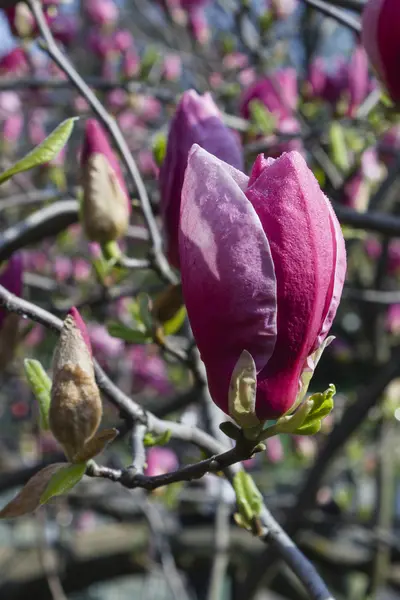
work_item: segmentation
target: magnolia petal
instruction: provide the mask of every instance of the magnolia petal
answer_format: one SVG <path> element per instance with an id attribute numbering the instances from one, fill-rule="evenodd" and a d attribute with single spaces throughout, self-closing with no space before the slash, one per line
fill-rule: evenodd
<path id="1" fill-rule="evenodd" d="M 212 397 L 222 410 L 228 414 L 228 391 L 233 369 L 243 350 L 247 350 L 253 357 L 258 371 L 266 365 L 274 349 L 276 337 L 276 285 L 275 272 L 268 241 L 257 214 L 237 183 L 243 180 L 243 175 L 237 171 L 232 177 L 233 169 L 195 144 L 190 154 L 182 193 L 180 241 L 180 251 L 183 292 L 191 325 L 202 357 L 205 363 Z"/>

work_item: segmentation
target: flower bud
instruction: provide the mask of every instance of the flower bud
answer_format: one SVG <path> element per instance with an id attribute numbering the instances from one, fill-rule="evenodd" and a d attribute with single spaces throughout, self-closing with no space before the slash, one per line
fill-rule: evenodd
<path id="1" fill-rule="evenodd" d="M 7 54 L 2 56 L 0 60 L 0 75 L 8 74 L 9 75 L 21 75 L 27 73 L 29 68 L 26 56 L 25 50 L 19 47 L 16 47 L 11 51 Z"/>
<path id="2" fill-rule="evenodd" d="M 75 456 L 82 453 L 88 441 L 92 439 L 98 429 L 102 415 L 102 404 L 99 390 L 95 380 L 90 341 L 85 325 L 77 309 L 72 308 L 65 319 L 58 343 L 56 347 L 53 359 L 53 382 L 51 392 L 51 401 L 49 415 L 49 422 L 52 433 L 62 446 L 69 460 L 73 462 Z"/>
<path id="3" fill-rule="evenodd" d="M 390 95 L 395 102 L 400 102 L 400 76 L 399 67 L 400 45 L 399 27 L 400 19 L 400 4 L 398 0 L 369 0 L 365 6 L 362 18 L 362 41 L 372 65 L 385 85 Z"/>
<path id="4" fill-rule="evenodd" d="M 222 122 L 219 111 L 210 94 L 198 95 L 193 89 L 183 94 L 171 123 L 165 159 L 161 168 L 159 178 L 161 197 L 161 208 L 166 236 L 168 258 L 172 265 L 179 269 L 179 260 L 178 237 L 180 204 L 182 187 L 190 149 L 195 142 L 212 154 L 238 169 L 243 169 L 243 160 L 242 153 L 239 143 L 232 132 Z"/>
<path id="5" fill-rule="evenodd" d="M 180 224 L 180 257 L 183 293 L 191 326 L 206 368 L 210 393 L 215 403 L 240 424 L 241 411 L 250 428 L 256 428 L 255 416 L 261 425 L 265 420 L 282 416 L 302 401 L 311 375 L 328 340 L 327 336 L 340 300 L 346 269 L 345 245 L 340 227 L 332 208 L 301 155 L 296 152 L 285 153 L 278 160 L 266 159 L 261 155 L 255 161 L 250 178 L 194 145 L 190 154 L 183 187 Z M 241 394 L 244 400 L 241 406 L 237 401 Z M 243 369 L 237 368 L 241 361 L 246 363 Z M 255 364 L 252 370 L 250 356 Z M 229 412 L 233 406 L 235 414 Z"/>
<path id="6" fill-rule="evenodd" d="M 86 124 L 85 137 L 81 160 L 81 164 L 83 191 L 82 211 L 81 215 L 85 232 L 89 240 L 105 243 L 119 239 L 126 231 L 129 225 L 130 201 L 118 161 L 100 124 L 95 119 L 89 119 Z"/>
<path id="7" fill-rule="evenodd" d="M 86 0 L 84 5 L 85 11 L 89 19 L 94 25 L 101 26 L 109 26 L 114 24 L 118 20 L 119 12 L 117 4 L 112 0 Z"/>
<path id="8" fill-rule="evenodd" d="M 257 81 L 248 88 L 244 93 L 241 100 L 240 111 L 243 117 L 247 119 L 251 116 L 251 102 L 256 100 L 262 103 L 279 121 L 293 117 L 293 110 L 297 107 L 298 98 L 297 77 L 296 70 L 292 68 L 286 68 L 277 71 L 270 76 Z"/>

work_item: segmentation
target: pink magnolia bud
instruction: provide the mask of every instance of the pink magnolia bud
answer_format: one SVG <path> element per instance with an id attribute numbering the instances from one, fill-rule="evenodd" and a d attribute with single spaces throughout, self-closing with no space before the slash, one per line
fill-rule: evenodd
<path id="1" fill-rule="evenodd" d="M 104 243 L 119 239 L 126 231 L 129 224 L 129 217 L 131 208 L 130 201 L 118 160 L 109 143 L 105 132 L 99 123 L 94 119 L 89 119 L 86 123 L 84 144 L 81 159 L 81 164 L 83 188 L 82 217 L 84 229 L 89 240 Z"/>
<path id="2" fill-rule="evenodd" d="M 121 65 L 123 77 L 129 79 L 137 75 L 139 71 L 140 67 L 140 58 L 139 56 L 134 48 L 131 48 L 124 52 L 122 59 L 122 65 Z"/>
<path id="3" fill-rule="evenodd" d="M 132 34 L 127 30 L 120 30 L 115 32 L 113 40 L 114 40 L 114 49 L 122 53 L 134 48 L 134 40 Z"/>
<path id="4" fill-rule="evenodd" d="M 209 39 L 210 33 L 207 20 L 203 8 L 193 7 L 188 10 L 189 29 L 192 33 L 194 38 L 198 43 L 203 44 L 207 43 Z"/>
<path id="5" fill-rule="evenodd" d="M 25 74 L 29 68 L 26 56 L 25 50 L 19 47 L 17 47 L 7 54 L 2 56 L 0 60 L 0 74 L 18 75 Z"/>
<path id="6" fill-rule="evenodd" d="M 22 256 L 19 254 L 14 254 L 7 262 L 6 264 L 0 267 L 0 285 L 6 288 L 10 292 L 19 297 L 22 297 L 22 285 L 23 265 Z M 5 320 L 10 313 L 4 309 L 0 307 L 0 329 Z"/>
<path id="7" fill-rule="evenodd" d="M 67 48 L 74 42 L 79 28 L 78 21 L 74 15 L 61 14 L 57 14 L 55 18 L 49 21 L 50 28 L 52 32 L 55 39 L 64 44 Z"/>
<path id="8" fill-rule="evenodd" d="M 147 464 L 145 472 L 145 475 L 152 477 L 164 474 L 176 470 L 179 465 L 178 459 L 175 453 L 171 450 L 167 448 L 157 447 L 151 447 L 147 454 Z"/>
<path id="9" fill-rule="evenodd" d="M 250 104 L 253 100 L 257 100 L 263 104 L 272 113 L 280 120 L 293 117 L 293 110 L 296 108 L 298 100 L 297 75 L 295 69 L 290 68 L 280 70 L 269 76 L 259 80 L 248 88 L 244 93 L 241 100 L 240 111 L 244 118 L 249 118 L 251 113 L 250 108 Z"/>
<path id="10" fill-rule="evenodd" d="M 94 435 L 99 427 L 102 415 L 102 404 L 99 390 L 95 381 L 92 353 L 89 336 L 85 324 L 76 308 L 72 308 L 64 322 L 55 351 L 53 361 L 53 378 L 49 416 L 50 427 L 53 434 L 62 446 L 69 460 L 73 461 L 74 457 L 83 450 L 86 444 Z"/>
<path id="11" fill-rule="evenodd" d="M 357 45 L 354 51 L 349 64 L 347 73 L 348 83 L 347 85 L 349 98 L 349 104 L 347 112 L 347 116 L 354 117 L 357 110 L 368 95 L 370 84 L 368 72 L 368 59 L 365 51 L 361 45 Z"/>
<path id="12" fill-rule="evenodd" d="M 168 54 L 164 59 L 163 65 L 163 69 L 162 73 L 164 78 L 168 81 L 176 81 L 180 79 L 182 72 L 182 63 L 180 55 Z"/>
<path id="13" fill-rule="evenodd" d="M 198 144 L 209 152 L 238 169 L 243 169 L 243 160 L 241 147 L 232 133 L 222 122 L 219 111 L 212 98 L 208 92 L 202 96 L 191 90 L 184 93 L 177 107 L 174 117 L 171 122 L 165 159 L 160 171 L 159 179 L 161 196 L 161 208 L 167 240 L 167 247 L 168 257 L 172 265 L 179 269 L 179 260 L 178 237 L 180 204 L 182 187 L 190 149 L 194 143 Z"/>
<path id="14" fill-rule="evenodd" d="M 113 25 L 118 20 L 119 14 L 119 10 L 116 3 L 112 0 L 85 0 L 84 6 L 86 14 L 92 23 L 98 26 L 106 26 Z"/>
<path id="15" fill-rule="evenodd" d="M 10 27 L 11 31 L 15 36 L 23 38 L 32 36 L 37 30 L 35 20 L 29 8 L 25 2 L 18 2 L 16 5 L 3 9 Z"/>
<path id="16" fill-rule="evenodd" d="M 213 400 L 225 413 L 229 414 L 229 391 L 233 372 L 245 350 L 253 358 L 257 375 L 255 413 L 260 422 L 283 415 L 304 398 L 306 382 L 314 370 L 324 346 L 340 300 L 346 269 L 345 247 L 340 227 L 332 208 L 301 155 L 295 152 L 283 154 L 278 160 L 266 159 L 261 154 L 254 163 L 250 178 L 195 145 L 190 152 L 182 193 L 180 225 L 180 257 L 183 293 L 192 329 L 207 371 L 209 387 Z"/>
<path id="17" fill-rule="evenodd" d="M 275 436 L 270 438 L 265 441 L 266 447 L 266 454 L 268 459 L 270 463 L 275 464 L 282 462 L 284 455 L 283 445 L 281 440 L 279 436 Z"/>
<path id="18" fill-rule="evenodd" d="M 396 336 L 400 335 L 400 304 L 394 304 L 389 306 L 386 317 L 386 327 L 389 332 Z"/>
<path id="19" fill-rule="evenodd" d="M 276 18 L 280 19 L 284 19 L 292 15 L 296 9 L 298 5 L 297 0 L 271 0 L 271 9 Z"/>
<path id="20" fill-rule="evenodd" d="M 380 77 L 387 88 L 390 95 L 395 102 L 400 101 L 400 76 L 399 67 L 400 45 L 399 27 L 400 19 L 400 3 L 396 0 L 369 0 L 364 9 L 362 19 L 362 41 L 372 65 Z"/>

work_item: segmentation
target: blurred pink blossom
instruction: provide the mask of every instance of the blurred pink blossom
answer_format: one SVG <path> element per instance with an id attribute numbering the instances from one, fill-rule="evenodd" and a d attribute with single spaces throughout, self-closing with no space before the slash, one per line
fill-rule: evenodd
<path id="1" fill-rule="evenodd" d="M 112 0 L 85 0 L 84 7 L 86 14 L 92 23 L 98 26 L 107 26 L 115 24 L 119 17 L 119 10 L 117 4 Z"/>
<path id="2" fill-rule="evenodd" d="M 164 59 L 163 63 L 162 72 L 164 78 L 168 81 L 176 81 L 180 79 L 182 72 L 182 62 L 180 56 L 175 54 L 167 54 Z"/>
<path id="3" fill-rule="evenodd" d="M 145 471 L 145 475 L 152 477 L 168 473 L 177 469 L 179 465 L 178 459 L 175 453 L 171 449 L 162 447 L 151 447 L 147 453 L 147 465 Z"/>

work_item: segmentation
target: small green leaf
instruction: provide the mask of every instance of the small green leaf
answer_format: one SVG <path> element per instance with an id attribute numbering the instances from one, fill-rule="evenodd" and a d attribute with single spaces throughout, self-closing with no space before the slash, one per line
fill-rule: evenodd
<path id="1" fill-rule="evenodd" d="M 234 475 L 233 485 L 236 495 L 236 499 L 239 512 L 239 516 L 237 520 L 238 524 L 247 528 L 251 528 L 253 519 L 254 519 L 260 515 L 263 504 L 263 498 L 252 478 L 246 471 L 240 471 Z"/>
<path id="2" fill-rule="evenodd" d="M 40 498 L 40 504 L 43 504 L 49 501 L 52 497 L 63 494 L 73 488 L 82 478 L 86 469 L 86 463 L 81 463 L 77 464 L 69 464 L 59 470 L 52 476 Z"/>
<path id="3" fill-rule="evenodd" d="M 144 326 L 147 331 L 152 331 L 153 327 L 153 320 L 151 312 L 151 301 L 149 295 L 141 291 L 137 298 L 137 302 L 139 307 L 139 311 L 140 319 Z"/>
<path id="4" fill-rule="evenodd" d="M 24 359 L 24 368 L 30 386 L 39 404 L 40 418 L 40 426 L 42 430 L 49 430 L 49 420 L 48 415 L 50 406 L 52 382 L 39 361 L 31 359 Z"/>
<path id="5" fill-rule="evenodd" d="M 276 120 L 274 116 L 261 102 L 257 100 L 252 100 L 249 106 L 250 110 L 251 119 L 257 128 L 257 130 L 265 135 L 269 135 L 273 133 L 276 127 Z"/>
<path id="6" fill-rule="evenodd" d="M 321 428 L 321 421 L 320 419 L 316 419 L 298 428 L 294 433 L 297 435 L 313 435 L 319 432 Z"/>
<path id="7" fill-rule="evenodd" d="M 165 134 L 161 133 L 155 136 L 152 148 L 153 156 L 156 163 L 160 168 L 164 161 L 166 153 L 167 143 L 167 138 Z"/>
<path id="8" fill-rule="evenodd" d="M 332 122 L 329 133 L 330 141 L 331 157 L 334 163 L 343 173 L 347 173 L 350 167 L 346 141 L 343 127 L 337 122 Z"/>
<path id="9" fill-rule="evenodd" d="M 138 329 L 133 329 L 122 324 L 117 322 L 110 322 L 107 328 L 111 336 L 116 337 L 122 339 L 128 343 L 139 344 L 147 342 L 149 338 L 147 333 L 142 331 Z"/>
<path id="10" fill-rule="evenodd" d="M 179 331 L 183 325 L 185 321 L 186 315 L 186 306 L 181 306 L 172 318 L 164 323 L 163 328 L 165 335 L 173 335 Z"/>
<path id="11" fill-rule="evenodd" d="M 6 181 L 16 174 L 29 170 L 37 166 L 47 163 L 54 159 L 65 145 L 71 135 L 75 121 L 78 117 L 73 117 L 62 122 L 46 139 L 23 158 L 0 175 L 0 184 Z"/>
<path id="12" fill-rule="evenodd" d="M 144 443 L 145 447 L 161 446 L 166 444 L 170 441 L 172 433 L 171 430 L 166 430 L 164 433 L 156 437 L 152 434 L 148 432 L 144 437 Z"/>

